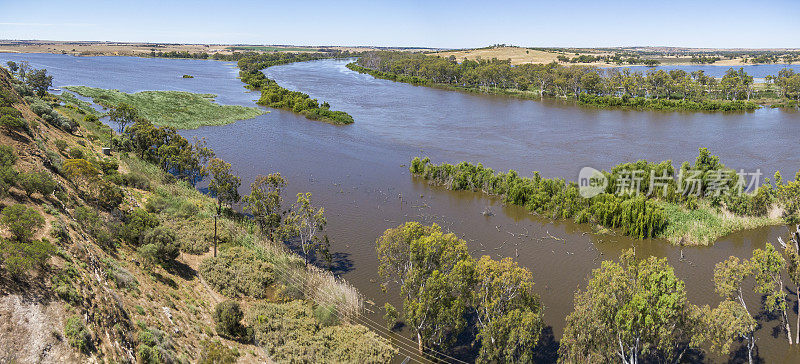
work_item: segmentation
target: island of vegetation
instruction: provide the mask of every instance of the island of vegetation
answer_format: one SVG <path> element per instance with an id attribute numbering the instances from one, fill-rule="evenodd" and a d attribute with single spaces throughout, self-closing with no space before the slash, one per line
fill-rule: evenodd
<path id="1" fill-rule="evenodd" d="M 432 165 L 428 158 L 415 158 L 410 165 L 410 173 L 452 190 L 472 190 L 502 197 L 505 203 L 521 206 L 533 213 L 551 218 L 573 219 L 579 223 L 592 223 L 605 228 L 619 229 L 622 234 L 638 238 L 664 238 L 675 244 L 690 245 L 708 245 L 733 231 L 800 221 L 800 171 L 791 181 L 783 181 L 779 173 L 753 191 L 746 191 L 750 184 L 743 175 L 723 164 L 704 147 L 693 164 L 685 161 L 676 172 L 671 161 L 652 163 L 642 160 L 637 162 L 617 165 L 608 172 L 600 172 L 607 185 L 594 196 L 583 197 L 578 183 L 558 179 L 545 179 L 535 172 L 532 177 L 523 177 L 513 170 L 506 173 L 496 173 L 491 169 L 469 163 Z"/>
<path id="2" fill-rule="evenodd" d="M 194 78 L 194 76 L 186 74 L 185 73 L 182 77 L 182 78 L 189 79 Z"/>
<path id="3" fill-rule="evenodd" d="M 258 104 L 275 108 L 288 110 L 299 113 L 312 120 L 318 120 L 337 125 L 345 125 L 354 123 L 352 116 L 342 111 L 336 111 L 330 110 L 330 105 L 326 102 L 321 103 L 317 100 L 304 93 L 296 91 L 290 91 L 278 85 L 274 80 L 267 78 L 261 70 L 271 66 L 309 60 L 345 57 L 350 53 L 267 53 L 263 54 L 251 54 L 238 60 L 238 64 L 242 81 L 247 84 L 249 88 L 262 91 Z"/>
<path id="4" fill-rule="evenodd" d="M 482 59 L 458 61 L 453 55 L 447 58 L 417 53 L 383 51 L 363 53 L 357 61 L 348 65 L 350 69 L 379 78 L 420 85 L 485 93 L 510 95 L 527 98 L 537 98 L 546 96 L 576 100 L 581 105 L 638 109 L 720 111 L 741 111 L 754 110 L 762 104 L 790 107 L 796 107 L 800 101 L 800 75 L 789 69 L 781 70 L 778 75 L 767 77 L 767 84 L 755 84 L 753 78 L 741 69 L 731 69 L 720 79 L 706 75 L 703 71 L 687 72 L 680 70 L 649 70 L 645 73 L 617 68 L 603 69 L 593 66 L 570 65 L 566 66 L 554 62 L 547 64 L 523 64 L 512 66 L 510 60 Z"/>
<path id="5" fill-rule="evenodd" d="M 130 105 L 117 106 L 110 112 L 131 122 L 118 133 L 101 123 L 95 114 L 46 92 L 52 80 L 45 72 L 13 76 L 0 67 L 0 283 L 5 314 L 22 318 L 36 311 L 36 327 L 24 323 L 4 326 L 5 359 L 15 362 L 94 362 L 185 363 L 285 362 L 339 362 L 386 363 L 398 350 L 371 330 L 375 327 L 361 317 L 363 300 L 354 288 L 325 269 L 328 245 L 321 232 L 326 222 L 323 209 L 312 205 L 310 192 L 298 194 L 296 203 L 284 207 L 282 191 L 288 182 L 277 173 L 256 177 L 249 195 L 239 196 L 240 177 L 201 140 L 187 141 L 172 127 L 156 126 Z M 290 252 L 283 243 L 289 240 L 301 242 L 303 255 Z M 203 194 L 193 185 L 207 178 L 210 194 Z M 230 206 L 242 200 L 248 215 L 236 211 Z"/>
<path id="6" fill-rule="evenodd" d="M 178 129 L 192 129 L 209 125 L 225 125 L 240 120 L 251 119 L 266 112 L 256 107 L 249 107 L 234 105 L 222 105 L 212 102 L 217 95 L 209 94 L 201 94 L 178 91 L 144 91 L 131 94 L 125 93 L 118 90 L 103 89 L 83 86 L 67 86 L 66 89 L 82 96 L 92 98 L 95 103 L 110 109 L 115 108 L 121 104 L 129 105 L 143 117 L 156 125 L 172 127 Z"/>

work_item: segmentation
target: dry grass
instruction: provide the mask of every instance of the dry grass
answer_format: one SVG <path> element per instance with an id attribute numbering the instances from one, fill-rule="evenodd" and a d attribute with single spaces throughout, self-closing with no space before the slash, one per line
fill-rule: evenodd
<path id="1" fill-rule="evenodd" d="M 477 49 L 454 51 L 449 51 L 433 53 L 435 55 L 447 57 L 454 55 L 459 61 L 465 58 L 472 60 L 477 58 L 486 59 L 496 58 L 502 60 L 510 59 L 512 65 L 527 64 L 544 64 L 556 61 L 558 56 L 563 54 L 571 58 L 576 56 L 575 53 L 563 53 L 546 51 L 519 47 L 495 47 L 491 48 Z M 582 55 L 601 55 L 606 53 L 588 52 L 578 52 Z M 609 66 L 604 63 L 591 63 L 600 66 Z"/>

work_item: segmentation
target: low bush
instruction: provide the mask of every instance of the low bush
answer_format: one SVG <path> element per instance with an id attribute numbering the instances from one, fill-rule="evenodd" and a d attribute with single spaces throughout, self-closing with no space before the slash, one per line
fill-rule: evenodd
<path id="1" fill-rule="evenodd" d="M 229 300 L 220 303 L 216 305 L 213 315 L 217 333 L 223 337 L 234 339 L 239 339 L 243 337 L 245 332 L 245 327 L 240 323 L 244 315 L 238 303 L 234 301 Z"/>
<path id="2" fill-rule="evenodd" d="M 49 173 L 42 171 L 37 172 L 24 173 L 19 173 L 17 183 L 25 192 L 28 197 L 30 197 L 35 193 L 39 193 L 44 197 L 48 196 L 56 190 L 57 184 L 53 178 L 51 177 Z"/>
<path id="3" fill-rule="evenodd" d="M 171 230 L 163 226 L 159 226 L 145 232 L 141 240 L 142 245 L 138 250 L 141 256 L 151 263 L 154 264 L 167 263 L 177 258 L 180 252 L 175 233 Z"/>
<path id="4" fill-rule="evenodd" d="M 81 317 L 77 315 L 73 315 L 66 320 L 64 332 L 64 336 L 66 337 L 69 344 L 84 353 L 88 353 L 91 347 L 91 335 Z"/>
<path id="5" fill-rule="evenodd" d="M 55 248 L 46 239 L 34 241 L 9 240 L 0 238 L 0 250 L 2 253 L 2 260 L 6 271 L 14 277 L 20 277 L 31 270 L 40 269 L 46 265 L 49 257 L 55 253 Z"/>
<path id="6" fill-rule="evenodd" d="M 159 224 L 157 217 L 140 208 L 137 208 L 126 217 L 125 222 L 120 232 L 120 237 L 123 241 L 136 246 L 141 245 L 141 238 L 147 230 L 157 227 Z"/>
<path id="7" fill-rule="evenodd" d="M 24 241 L 28 240 L 32 237 L 44 226 L 45 220 L 38 211 L 33 208 L 29 208 L 21 204 L 16 204 L 5 208 L 0 213 L 0 224 L 4 225 L 12 234 L 16 240 Z"/>
<path id="8" fill-rule="evenodd" d="M 198 362 L 200 364 L 232 364 L 236 363 L 240 355 L 238 350 L 235 348 L 230 348 L 224 345 L 219 340 L 207 340 L 202 342 L 203 349 Z"/>
<path id="9" fill-rule="evenodd" d="M 274 281 L 274 268 L 272 264 L 256 256 L 251 250 L 241 247 L 234 247 L 224 250 L 216 257 L 209 258 L 201 263 L 200 272 L 203 277 L 215 290 L 228 297 L 235 298 L 240 297 L 267 298 L 268 288 Z"/>
<path id="10" fill-rule="evenodd" d="M 0 145 L 0 167 L 9 167 L 13 165 L 17 160 L 17 156 L 14 148 L 9 145 Z"/>

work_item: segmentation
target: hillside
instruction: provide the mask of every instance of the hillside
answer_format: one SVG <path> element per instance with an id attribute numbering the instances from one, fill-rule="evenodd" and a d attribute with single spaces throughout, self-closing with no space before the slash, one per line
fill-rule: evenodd
<path id="1" fill-rule="evenodd" d="M 0 242 L 2 254 L 0 281 L 0 362 L 75 362 L 210 363 L 296 361 L 385 362 L 397 352 L 387 342 L 365 328 L 348 322 L 360 312 L 361 299 L 353 288 L 327 272 L 306 264 L 303 259 L 265 238 L 252 222 L 226 207 L 218 223 L 219 247 L 211 250 L 217 201 L 197 191 L 183 176 L 165 172 L 152 144 L 135 146 L 127 136 L 116 135 L 92 114 L 46 93 L 39 96 L 0 67 Z M 181 137 L 143 121 L 135 125 L 170 139 L 169 151 L 197 163 L 191 144 Z M 109 155 L 103 153 L 104 146 L 112 146 Z"/>

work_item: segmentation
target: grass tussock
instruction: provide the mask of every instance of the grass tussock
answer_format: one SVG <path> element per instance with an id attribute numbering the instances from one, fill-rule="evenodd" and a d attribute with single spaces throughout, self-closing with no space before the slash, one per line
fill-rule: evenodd
<path id="1" fill-rule="evenodd" d="M 661 236 L 665 238 L 674 244 L 697 245 L 709 245 L 720 238 L 737 231 L 752 229 L 765 226 L 778 225 L 784 222 L 779 218 L 744 216 L 737 216 L 733 214 L 726 214 L 704 203 L 700 204 L 697 209 L 691 210 L 673 203 L 661 203 L 669 223 Z"/>
<path id="2" fill-rule="evenodd" d="M 141 116 L 149 120 L 155 125 L 173 127 L 179 129 L 192 129 L 204 126 L 229 124 L 239 120 L 251 119 L 266 112 L 258 108 L 232 105 L 221 105 L 213 102 L 216 95 L 210 94 L 201 94 L 178 91 L 144 91 L 131 94 L 124 93 L 118 90 L 94 88 L 83 86 L 68 86 L 67 89 L 82 96 L 91 97 L 94 102 L 105 107 L 113 107 L 123 102 L 131 105 L 139 112 Z"/>

